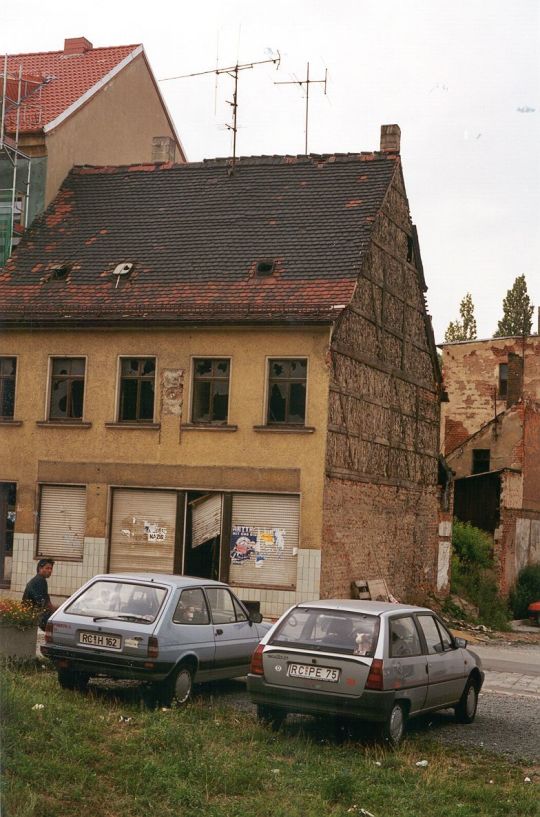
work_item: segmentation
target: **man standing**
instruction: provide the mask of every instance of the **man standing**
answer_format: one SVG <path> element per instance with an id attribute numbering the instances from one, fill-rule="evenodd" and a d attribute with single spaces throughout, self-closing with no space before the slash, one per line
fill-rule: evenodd
<path id="1" fill-rule="evenodd" d="M 47 621 L 49 617 L 55 609 L 51 602 L 48 590 L 47 579 L 51 576 L 54 564 L 53 559 L 40 559 L 37 564 L 37 573 L 27 584 L 24 591 L 22 601 L 29 603 L 43 611 L 38 623 L 40 628 L 44 630 Z"/>

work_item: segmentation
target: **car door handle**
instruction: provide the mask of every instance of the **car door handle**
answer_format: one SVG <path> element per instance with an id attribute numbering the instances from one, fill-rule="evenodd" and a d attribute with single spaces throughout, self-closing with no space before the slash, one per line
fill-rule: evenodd
<path id="1" fill-rule="evenodd" d="M 219 628 L 215 630 L 215 635 L 221 635 L 223 634 L 223 630 Z"/>

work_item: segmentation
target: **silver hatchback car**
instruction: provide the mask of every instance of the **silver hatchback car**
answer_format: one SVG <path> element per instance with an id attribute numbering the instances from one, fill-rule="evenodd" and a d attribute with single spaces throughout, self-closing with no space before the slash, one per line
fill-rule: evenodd
<path id="1" fill-rule="evenodd" d="M 171 575 L 137 574 L 107 574 L 94 577 L 64 603 L 49 619 L 41 652 L 56 665 L 60 685 L 65 688 L 83 690 L 92 676 L 139 680 L 149 683 L 150 699 L 164 706 L 175 700 L 180 704 L 187 703 L 194 683 L 246 675 L 252 653 L 271 625 L 263 624 L 260 612 L 250 613 L 226 584 L 206 579 Z"/>
<path id="2" fill-rule="evenodd" d="M 248 681 L 249 698 L 256 704 L 259 719 L 277 726 L 290 712 L 320 715 L 343 716 L 377 723 L 382 738 L 396 746 L 403 736 L 407 718 L 433 710 L 452 707 L 459 722 L 468 723 L 474 721 L 479 694 L 484 678 L 479 657 L 466 649 L 466 640 L 453 636 L 434 612 L 426 608 L 396 604 L 350 600 L 322 600 L 299 604 L 287 611 L 265 636 L 253 655 Z"/>

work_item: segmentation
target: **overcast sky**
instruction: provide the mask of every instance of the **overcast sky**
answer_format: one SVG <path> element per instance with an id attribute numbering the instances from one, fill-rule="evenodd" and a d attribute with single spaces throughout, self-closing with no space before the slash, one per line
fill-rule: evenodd
<path id="1" fill-rule="evenodd" d="M 84 35 L 96 46 L 142 43 L 157 78 L 202 71 L 222 66 L 269 59 L 279 50 L 282 66 L 261 65 L 240 73 L 238 155 L 304 153 L 305 98 L 300 86 L 273 84 L 305 77 L 308 60 L 312 79 L 323 79 L 328 68 L 327 95 L 322 84 L 310 85 L 309 153 L 348 152 L 378 149 L 381 123 L 399 123 L 402 133 L 402 158 L 412 217 L 418 228 L 428 290 L 427 298 L 438 342 L 450 320 L 457 319 L 460 301 L 468 290 L 473 296 L 480 338 L 492 336 L 502 312 L 502 300 L 517 275 L 525 274 L 532 303 L 540 306 L 540 0 L 335 0 L 332 6 L 325 0 L 210 0 L 186 1 L 92 0 L 88 2 L 27 0 L 23 3 L 0 3 L 0 53 L 62 50 L 64 38 Z M 160 83 L 189 160 L 231 155 L 230 117 L 233 80 L 213 75 Z"/>

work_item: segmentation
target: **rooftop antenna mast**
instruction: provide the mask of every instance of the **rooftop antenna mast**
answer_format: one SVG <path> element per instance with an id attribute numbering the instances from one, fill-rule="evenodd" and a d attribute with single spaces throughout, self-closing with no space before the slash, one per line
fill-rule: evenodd
<path id="1" fill-rule="evenodd" d="M 326 96 L 327 86 L 327 69 L 325 69 L 325 76 L 323 80 L 310 79 L 310 64 L 307 62 L 306 79 L 300 80 L 295 77 L 295 79 L 291 81 L 281 81 L 273 83 L 278 84 L 297 85 L 301 87 L 304 85 L 306 86 L 305 107 L 305 154 L 308 155 L 308 139 L 309 117 L 309 94 L 310 84 L 324 84 L 324 93 Z"/>
<path id="2" fill-rule="evenodd" d="M 234 173 L 236 162 L 236 149 L 238 125 L 238 81 L 240 71 L 253 68 L 259 65 L 272 63 L 276 65 L 276 70 L 279 69 L 281 57 L 278 50 L 277 56 L 264 60 L 241 64 L 237 63 L 232 66 L 224 67 L 182 75 L 164 78 L 160 80 L 161 82 L 210 74 L 227 74 L 234 79 L 234 88 L 232 101 L 227 100 L 228 104 L 232 106 L 232 124 L 226 124 L 226 126 L 233 134 L 233 153 L 230 174 Z"/>

